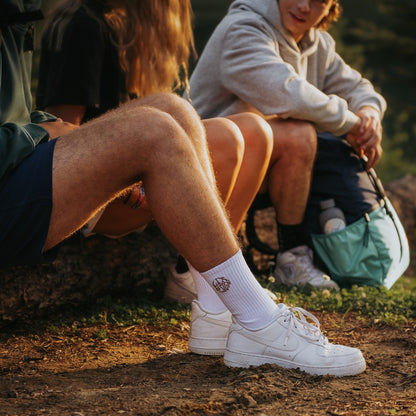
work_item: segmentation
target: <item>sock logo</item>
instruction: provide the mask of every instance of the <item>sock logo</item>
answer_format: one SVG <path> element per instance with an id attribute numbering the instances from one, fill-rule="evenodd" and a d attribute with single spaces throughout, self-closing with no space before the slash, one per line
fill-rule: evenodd
<path id="1" fill-rule="evenodd" d="M 223 293 L 228 291 L 230 287 L 231 283 L 230 280 L 229 280 L 224 277 L 218 277 L 213 281 L 213 285 L 215 289 L 219 292 Z"/>

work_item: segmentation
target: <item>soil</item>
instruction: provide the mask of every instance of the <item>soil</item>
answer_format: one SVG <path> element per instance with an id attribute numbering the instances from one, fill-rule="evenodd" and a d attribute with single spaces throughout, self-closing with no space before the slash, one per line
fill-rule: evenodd
<path id="1" fill-rule="evenodd" d="M 367 322 L 355 315 L 316 314 L 330 341 L 360 347 L 367 361 L 367 370 L 360 375 L 342 378 L 308 375 L 297 370 L 290 370 L 268 365 L 253 369 L 229 369 L 223 364 L 222 358 L 193 355 L 187 348 L 189 321 L 165 327 L 142 325 L 121 328 L 108 325 L 79 328 L 73 325 L 60 331 L 46 330 L 41 332 L 15 331 L 13 336 L 3 334 L 0 340 L 0 415 L 69 415 L 73 416 L 92 415 L 286 415 L 411 415 L 416 413 L 416 322 L 398 328 Z"/>
<path id="2" fill-rule="evenodd" d="M 366 371 L 356 376 L 341 378 L 329 376 L 312 376 L 301 372 L 268 365 L 252 369 L 229 369 L 224 365 L 221 357 L 198 356 L 188 351 L 189 321 L 167 326 L 137 325 L 122 328 L 103 324 L 90 327 L 81 327 L 75 323 L 69 327 L 57 330 L 30 331 L 22 328 L 0 333 L 0 416 L 28 415 L 79 416 L 102 415 L 158 415 L 173 416 L 204 415 L 256 416 L 293 415 L 416 415 L 416 322 L 412 321 L 399 328 L 378 323 L 351 313 L 343 315 L 315 313 L 330 341 L 361 348 L 367 363 Z M 275 249 L 278 243 L 269 237 L 276 235 L 273 215 L 267 210 L 255 220 L 260 229 L 259 238 Z M 85 280 L 87 271 L 93 275 L 102 276 L 101 269 L 90 260 L 95 256 L 88 255 L 89 266 L 77 284 Z M 259 257 L 255 250 L 252 254 L 257 266 L 268 268 L 268 256 Z M 94 298 L 95 294 L 87 292 L 91 279 L 82 287 L 86 297 Z M 123 268 L 103 263 L 110 271 L 116 268 L 118 276 Z M 31 292 L 26 290 L 22 296 L 26 303 Z M 154 263 L 153 254 L 149 252 L 149 264 Z M 122 258 L 124 263 L 129 263 L 124 257 L 115 255 L 110 258 Z M 65 266 L 73 274 L 73 264 Z M 54 301 L 60 300 L 61 296 L 55 296 Z"/>

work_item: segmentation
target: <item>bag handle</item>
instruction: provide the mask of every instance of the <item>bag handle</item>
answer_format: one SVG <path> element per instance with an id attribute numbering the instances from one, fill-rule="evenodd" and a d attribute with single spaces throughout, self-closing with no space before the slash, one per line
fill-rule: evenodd
<path id="1" fill-rule="evenodd" d="M 389 208 L 386 202 L 387 195 L 386 194 L 383 186 L 374 169 L 374 168 L 369 169 L 371 170 L 366 170 L 369 177 L 376 191 L 384 202 L 384 208 L 387 214 L 391 219 L 393 223 L 400 242 L 400 261 L 403 255 L 403 244 L 401 238 L 399 229 L 397 225 L 393 214 Z M 365 155 L 361 158 L 364 166 L 364 169 L 368 160 Z"/>
<path id="2" fill-rule="evenodd" d="M 363 165 L 363 166 L 367 173 L 376 191 L 380 197 L 384 200 L 387 196 L 381 181 L 378 177 L 373 167 L 369 170 L 366 169 L 366 165 L 368 161 L 367 157 L 365 155 L 361 157 L 361 158 Z"/>

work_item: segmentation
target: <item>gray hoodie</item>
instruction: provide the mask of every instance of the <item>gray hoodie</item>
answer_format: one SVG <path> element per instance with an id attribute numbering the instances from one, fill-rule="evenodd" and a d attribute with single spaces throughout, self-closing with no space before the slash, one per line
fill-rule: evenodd
<path id="1" fill-rule="evenodd" d="M 202 118 L 228 115 L 245 111 L 252 111 L 267 115 L 277 115 L 283 119 L 290 118 L 306 120 L 312 122 L 319 131 L 327 131 L 337 135 L 345 134 L 351 129 L 358 119 L 355 113 L 363 106 L 369 105 L 377 109 L 382 117 L 387 105 L 382 96 L 376 93 L 371 83 L 345 63 L 335 51 L 335 41 L 326 31 L 311 29 L 298 46 L 282 24 L 277 0 L 237 0 L 232 3 L 227 14 L 217 27 L 207 44 L 190 79 L 190 97 L 194 106 Z"/>

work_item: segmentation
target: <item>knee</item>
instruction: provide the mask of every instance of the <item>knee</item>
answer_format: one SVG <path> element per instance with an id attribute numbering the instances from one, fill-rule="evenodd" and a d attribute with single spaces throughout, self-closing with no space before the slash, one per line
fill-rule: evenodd
<path id="1" fill-rule="evenodd" d="M 285 133 L 281 139 L 283 142 L 284 153 L 293 158 L 295 155 L 296 159 L 308 164 L 314 161 L 317 149 L 317 136 L 315 128 L 311 123 L 307 122 L 294 120 L 295 121 L 288 121 L 286 126 Z"/>
<path id="2" fill-rule="evenodd" d="M 246 153 L 255 154 L 261 159 L 266 160 L 270 159 L 273 147 L 273 132 L 268 122 L 266 121 L 260 116 L 254 113 L 242 113 L 235 115 L 232 119 L 239 127 L 244 138 Z"/>
<path id="3" fill-rule="evenodd" d="M 190 138 L 198 138 L 204 136 L 204 130 L 201 123 L 201 119 L 192 105 L 186 100 L 174 93 L 159 93 L 155 95 L 155 97 L 164 101 L 164 105 L 159 108 L 171 115 L 184 130 Z"/>
<path id="4" fill-rule="evenodd" d="M 204 136 L 204 132 L 200 118 L 195 110 L 190 103 L 176 94 L 170 93 L 156 93 L 137 100 L 128 104 L 127 107 L 139 111 L 141 107 L 145 106 L 154 108 L 171 115 L 191 139 L 198 141 Z"/>
<path id="5" fill-rule="evenodd" d="M 142 106 L 136 111 L 129 111 L 123 114 L 123 124 L 126 127 L 120 130 L 120 139 L 128 141 L 133 154 L 138 154 L 143 167 L 150 167 L 150 165 L 165 163 L 165 159 L 176 160 L 181 157 L 183 157 L 189 152 L 194 151 L 190 139 L 172 115 L 166 112 L 153 107 L 146 107 Z"/>
<path id="6" fill-rule="evenodd" d="M 224 118 L 213 118 L 215 119 L 204 120 L 206 131 L 208 146 L 212 161 L 215 166 L 220 169 L 222 167 L 226 168 L 240 166 L 244 153 L 244 140 L 240 130 L 234 122 Z"/>

